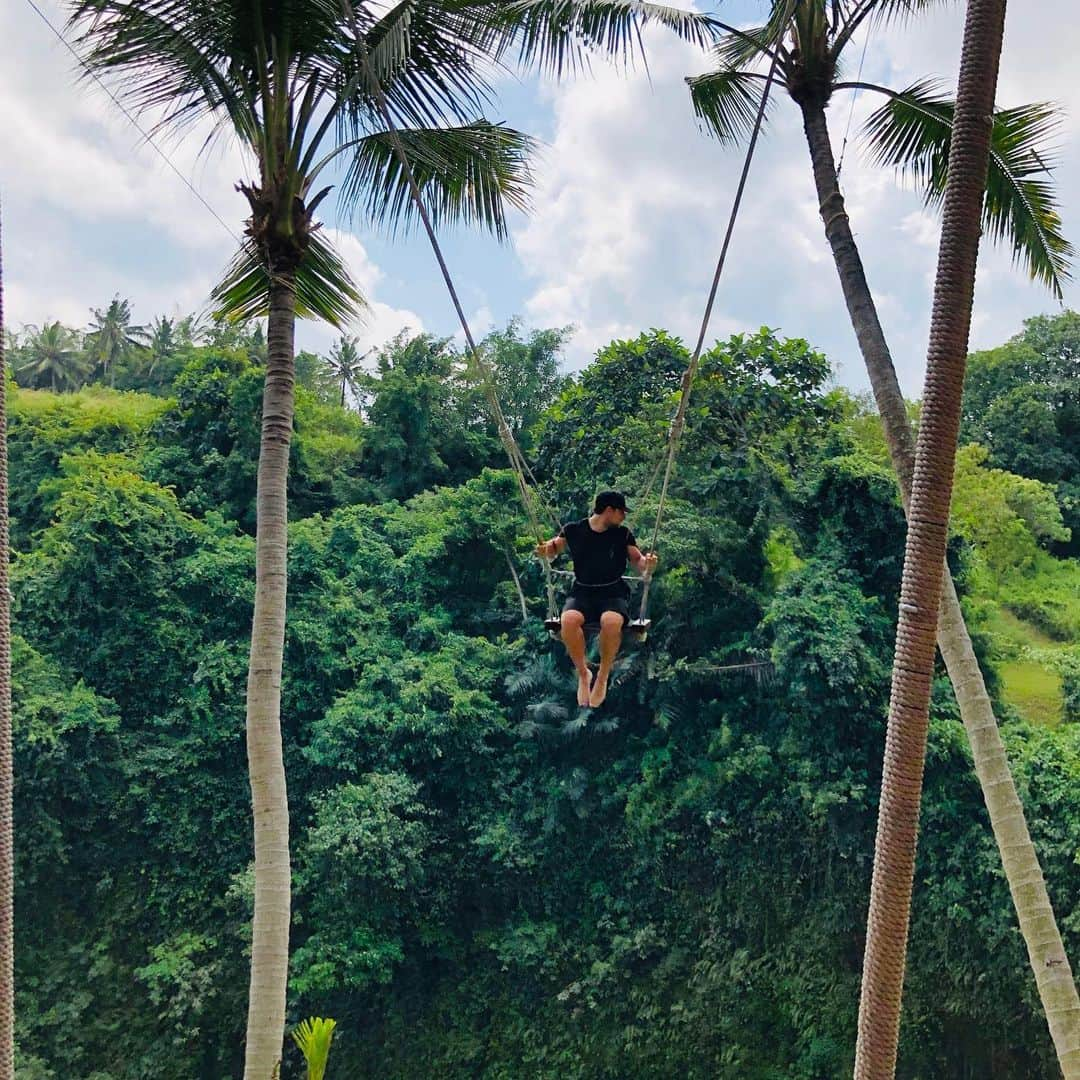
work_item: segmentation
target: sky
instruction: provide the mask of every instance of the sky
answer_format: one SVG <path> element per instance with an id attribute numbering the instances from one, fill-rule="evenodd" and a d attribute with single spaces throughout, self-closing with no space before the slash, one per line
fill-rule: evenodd
<path id="1" fill-rule="evenodd" d="M 657 326 L 694 343 L 742 161 L 742 150 L 721 146 L 699 132 L 683 79 L 709 69 L 709 58 L 657 28 L 646 31 L 647 69 L 619 70 L 597 61 L 590 72 L 564 82 L 504 76 L 490 119 L 503 121 L 538 138 L 531 212 L 512 216 L 510 242 L 456 229 L 441 238 L 471 326 L 477 335 L 519 316 L 527 327 L 574 326 L 565 366 L 578 370 L 607 342 Z M 206 154 L 197 135 L 160 144 L 179 177 L 97 86 L 76 80 L 76 63 L 27 0 L 0 3 L 0 111 L 7 129 L 0 161 L 6 318 L 10 327 L 56 320 L 81 327 L 116 294 L 131 300 L 136 321 L 206 309 L 210 289 L 236 248 L 247 204 L 234 185 L 252 172 L 237 148 L 221 140 Z M 858 391 L 868 386 L 822 229 L 797 109 L 781 94 L 757 152 L 710 329 L 710 340 L 768 325 L 785 336 L 805 338 L 831 359 L 837 382 Z M 939 226 L 914 190 L 870 162 L 858 138 L 860 123 L 883 99 L 837 94 L 828 114 L 836 154 L 852 119 L 841 179 L 848 211 L 904 391 L 913 398 L 921 393 Z M 1080 248 L 1080 84 L 1072 70 L 1080 45 L 1075 0 L 1030 0 L 1010 6 L 998 99 L 1002 106 L 1050 100 L 1064 109 L 1055 175 L 1066 236 Z M 380 345 L 404 328 L 460 337 L 456 318 L 425 237 L 418 233 L 392 236 L 343 215 L 330 197 L 323 219 L 371 306 L 363 323 L 352 328 L 364 348 Z M 954 90 L 964 5 L 945 2 L 919 21 L 870 33 L 862 69 L 863 80 L 899 88 L 933 75 Z M 980 257 L 971 347 L 990 348 L 1020 331 L 1023 318 L 1060 308 L 1046 289 L 1029 281 L 1008 250 L 985 243 Z M 766 6 L 754 0 L 731 0 L 708 10 L 737 25 L 750 25 Z M 325 352 L 338 333 L 306 322 L 298 328 L 298 346 Z M 56 28 L 64 27 L 59 0 L 34 0 Z M 845 74 L 854 79 L 864 47 L 859 38 Z M 1080 285 L 1066 289 L 1065 305 L 1080 308 Z M 180 176 L 199 192 L 219 218 L 197 200 Z"/>

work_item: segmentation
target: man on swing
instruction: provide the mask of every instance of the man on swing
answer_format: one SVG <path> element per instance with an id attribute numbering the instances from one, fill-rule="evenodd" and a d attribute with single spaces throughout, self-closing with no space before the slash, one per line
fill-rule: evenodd
<path id="1" fill-rule="evenodd" d="M 632 532 L 624 525 L 627 509 L 624 494 L 614 491 L 603 491 L 596 496 L 592 516 L 564 526 L 555 538 L 537 545 L 536 554 L 548 560 L 569 548 L 574 568 L 574 580 L 561 615 L 561 636 L 578 676 L 578 705 L 597 708 L 605 701 L 610 672 L 621 643 L 623 628 L 630 621 L 629 604 L 630 588 L 623 579 L 628 561 L 645 577 L 650 576 L 657 562 L 656 554 L 642 554 Z M 585 626 L 588 622 L 599 624 L 600 665 L 594 682 L 585 659 Z"/>

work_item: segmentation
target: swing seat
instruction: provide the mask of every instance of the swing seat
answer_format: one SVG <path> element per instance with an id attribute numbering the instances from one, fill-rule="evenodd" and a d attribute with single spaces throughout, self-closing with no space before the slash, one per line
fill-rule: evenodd
<path id="1" fill-rule="evenodd" d="M 627 624 L 623 633 L 638 642 L 646 642 L 652 619 L 634 619 Z M 561 635 L 561 619 L 545 619 L 544 625 L 550 636 L 554 639 L 559 639 Z M 586 634 L 594 634 L 599 632 L 600 627 L 598 623 L 586 623 L 583 628 Z"/>

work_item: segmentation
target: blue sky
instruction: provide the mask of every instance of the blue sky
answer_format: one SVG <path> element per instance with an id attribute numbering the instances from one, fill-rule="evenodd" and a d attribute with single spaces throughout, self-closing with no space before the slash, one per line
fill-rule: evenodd
<path id="1" fill-rule="evenodd" d="M 682 77 L 708 69 L 707 59 L 659 31 L 649 31 L 649 71 L 618 72 L 597 62 L 590 75 L 559 85 L 535 79 L 502 81 L 497 118 L 541 139 L 532 215 L 514 217 L 511 245 L 459 231 L 445 235 L 446 254 L 477 332 L 517 315 L 533 326 L 575 325 L 566 364 L 578 368 L 605 342 L 655 325 L 694 339 L 742 156 L 699 135 L 690 111 Z M 0 163 L 7 319 L 14 326 L 57 318 L 78 326 L 116 293 L 132 299 L 137 319 L 200 308 L 235 243 L 149 148 L 99 89 L 75 82 L 72 60 L 24 0 L 0 4 L 0 106 L 9 136 Z M 839 382 L 861 390 L 866 384 L 816 210 L 805 145 L 794 106 L 781 97 L 755 164 L 712 327 L 714 337 L 766 324 L 819 346 L 833 361 Z M 848 208 L 906 393 L 920 393 L 938 228 L 915 194 L 863 158 L 853 135 L 875 101 L 861 96 L 842 177 Z M 1080 154 L 1077 137 L 1080 87 L 1071 70 L 1080 45 L 1080 24 L 1069 0 L 1033 0 L 1010 9 L 999 99 L 1002 104 L 1052 99 L 1066 107 L 1057 177 L 1066 232 L 1075 243 L 1080 235 Z M 356 329 L 365 345 L 382 342 L 406 325 L 453 336 L 458 326 L 423 237 L 389 237 L 339 219 L 331 207 L 326 221 L 373 305 L 369 323 Z M 919 23 L 870 38 L 863 78 L 899 87 L 930 74 L 954 83 L 962 20 L 961 4 L 947 4 Z M 1051 297 L 1012 266 L 1008 252 L 986 247 L 981 261 L 972 338 L 974 347 L 990 347 L 1016 332 L 1026 315 L 1057 309 Z M 232 184 L 250 173 L 230 146 L 201 159 L 194 139 L 166 147 L 175 164 L 227 222 L 240 226 L 245 206 Z M 744 0 L 718 6 L 726 21 L 751 21 L 764 5 Z M 838 150 L 848 120 L 850 98 L 838 98 L 828 114 Z M 298 332 L 301 345 L 324 350 L 335 336 L 328 329 L 307 324 Z M 56 0 L 41 5 L 57 26 L 64 18 Z M 1065 300 L 1080 307 L 1080 291 L 1073 285 Z"/>

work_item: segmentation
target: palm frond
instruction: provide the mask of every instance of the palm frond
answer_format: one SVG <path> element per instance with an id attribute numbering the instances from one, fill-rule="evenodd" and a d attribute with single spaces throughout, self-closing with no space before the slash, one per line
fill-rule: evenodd
<path id="1" fill-rule="evenodd" d="M 881 22 L 909 20 L 935 7 L 944 6 L 949 0 L 869 0 L 872 17 Z"/>
<path id="2" fill-rule="evenodd" d="M 526 710 L 532 720 L 537 723 L 542 724 L 566 719 L 569 714 L 567 707 L 559 702 L 548 699 L 538 703 L 527 706 Z"/>
<path id="3" fill-rule="evenodd" d="M 460 126 L 403 130 L 397 133 L 433 224 L 466 223 L 484 226 L 501 238 L 506 237 L 508 208 L 525 210 L 531 177 L 527 161 L 533 140 L 519 132 L 484 120 Z M 360 208 L 376 222 L 394 227 L 413 225 L 417 216 L 406 174 L 389 133 L 383 132 L 358 140 L 342 189 L 342 204 Z"/>
<path id="4" fill-rule="evenodd" d="M 838 58 L 863 21 L 871 20 L 881 24 L 902 23 L 935 6 L 940 6 L 948 0 L 856 0 L 846 5 L 836 26 L 832 27 L 832 55 Z"/>
<path id="5" fill-rule="evenodd" d="M 209 116 L 220 126 L 230 124 L 250 146 L 257 137 L 258 124 L 244 67 L 236 64 L 227 11 L 204 0 L 186 5 L 175 0 L 149 0 L 135 5 L 127 0 L 71 0 L 67 27 L 75 34 L 75 45 L 88 69 L 98 75 L 117 75 L 117 90 L 121 99 L 137 114 L 154 113 L 157 118 L 151 132 L 184 128 Z"/>
<path id="6" fill-rule="evenodd" d="M 788 55 L 783 41 L 790 32 L 795 38 L 801 38 L 805 51 L 806 39 L 815 32 L 820 33 L 825 27 L 825 16 L 822 0 L 773 0 L 768 17 L 763 25 L 738 29 L 728 26 L 716 46 L 714 53 L 721 68 L 743 69 L 764 56 L 771 56 L 779 50 L 782 58 Z M 804 54 L 803 63 L 808 58 Z"/>
<path id="7" fill-rule="evenodd" d="M 994 240 L 1011 242 L 1014 260 L 1024 266 L 1033 279 L 1044 282 L 1060 300 L 1064 284 L 1071 280 L 1070 265 L 1074 250 L 1063 235 L 1057 205 L 1057 193 L 1049 178 L 1055 163 L 1055 151 L 1049 141 L 1057 134 L 1061 116 L 1052 104 L 1040 103 L 996 111 L 992 133 L 991 156 L 983 214 L 984 227 Z M 878 163 L 892 166 L 924 189 L 927 206 L 939 206 L 944 196 L 954 105 L 935 82 L 922 81 L 895 95 L 867 121 L 865 133 Z"/>
<path id="8" fill-rule="evenodd" d="M 694 111 L 704 129 L 722 142 L 735 142 L 748 138 L 752 133 L 764 88 L 760 80 L 748 73 L 727 69 L 687 79 Z"/>
<path id="9" fill-rule="evenodd" d="M 298 317 L 322 319 L 339 328 L 358 317 L 366 304 L 338 254 L 327 241 L 315 232 L 296 276 L 296 313 Z M 240 321 L 264 316 L 268 313 L 270 278 L 265 262 L 253 242 L 248 241 L 240 250 L 222 280 L 212 291 L 212 299 L 215 304 L 214 317 Z"/>
<path id="10" fill-rule="evenodd" d="M 516 725 L 514 730 L 519 738 L 532 740 L 549 739 L 554 738 L 558 733 L 558 729 L 551 725 L 543 724 L 530 720 L 523 720 Z"/>
<path id="11" fill-rule="evenodd" d="M 607 715 L 602 718 L 593 722 L 590 726 L 593 732 L 599 734 L 609 734 L 618 730 L 621 725 L 621 721 L 619 717 L 612 715 Z"/>
<path id="12" fill-rule="evenodd" d="M 661 4 L 631 0 L 512 0 L 508 3 L 491 4 L 491 24 L 503 32 L 503 40 L 496 50 L 499 54 L 516 48 L 518 62 L 523 66 L 559 77 L 584 68 L 591 52 L 628 65 L 645 56 L 641 32 L 650 24 L 662 26 L 683 41 L 704 48 L 716 40 L 720 32 L 710 16 Z"/>
<path id="13" fill-rule="evenodd" d="M 680 726 L 684 717 L 685 704 L 674 701 L 663 701 L 657 706 L 654 716 L 654 721 L 659 728 L 667 730 L 674 725 Z"/>
<path id="14" fill-rule="evenodd" d="M 324 1080 L 336 1020 L 314 1017 L 303 1020 L 293 1031 L 292 1037 L 303 1055 L 308 1068 L 308 1080 Z"/>
<path id="15" fill-rule="evenodd" d="M 581 708 L 574 717 L 567 720 L 561 725 L 560 730 L 563 735 L 567 737 L 573 737 L 579 735 L 587 728 L 590 710 L 586 708 Z"/>
<path id="16" fill-rule="evenodd" d="M 505 684 L 508 695 L 512 698 L 517 698 L 529 695 L 544 682 L 544 673 L 539 665 L 534 664 L 522 670 L 513 672 L 506 677 Z"/>
<path id="17" fill-rule="evenodd" d="M 358 7 L 351 31 L 361 36 L 360 43 L 353 38 L 346 53 L 337 60 L 343 95 L 350 103 L 343 117 L 342 137 L 356 137 L 371 130 L 371 118 L 376 115 L 376 95 L 372 80 L 377 80 L 396 124 L 405 127 L 433 127 L 448 117 L 463 123 L 475 117 L 493 99 L 487 73 L 492 69 L 491 55 L 497 35 L 487 16 L 487 3 L 438 4 L 425 0 L 402 0 L 375 17 L 366 5 Z"/>

